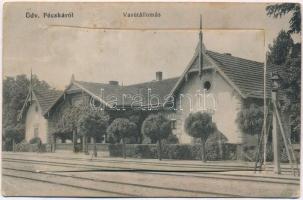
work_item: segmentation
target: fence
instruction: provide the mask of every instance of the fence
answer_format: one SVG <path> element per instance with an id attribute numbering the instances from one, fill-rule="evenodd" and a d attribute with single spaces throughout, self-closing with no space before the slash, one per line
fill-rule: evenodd
<path id="1" fill-rule="evenodd" d="M 162 158 L 167 159 L 192 160 L 201 160 L 201 145 L 197 144 L 196 145 L 184 144 L 167 144 L 162 147 Z M 206 145 L 206 156 L 208 160 L 237 160 L 237 145 L 233 144 L 225 144 L 220 147 L 212 144 L 213 145 Z M 157 145 L 153 144 L 126 144 L 126 156 L 128 157 L 139 158 L 156 159 L 158 154 L 157 153 L 158 149 Z M 108 147 L 110 156 L 115 157 L 120 157 L 123 155 L 122 144 L 112 144 Z"/>
<path id="2" fill-rule="evenodd" d="M 73 144 L 71 143 L 57 143 L 56 146 L 56 151 L 73 151 Z M 96 144 L 97 150 L 98 151 L 108 151 L 108 144 L 98 143 Z M 89 143 L 88 146 L 88 150 L 91 151 L 93 150 L 94 146 L 93 144 Z M 82 148 L 81 144 L 77 144 L 76 146 L 81 150 L 82 150 Z"/>

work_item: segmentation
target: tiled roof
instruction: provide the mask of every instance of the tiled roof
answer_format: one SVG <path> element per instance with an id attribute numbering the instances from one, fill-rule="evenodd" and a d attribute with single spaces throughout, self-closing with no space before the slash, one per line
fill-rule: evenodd
<path id="1" fill-rule="evenodd" d="M 264 94 L 264 73 L 264 68 L 263 63 L 253 61 L 229 55 L 230 54 L 224 54 L 211 51 L 206 51 L 206 54 L 212 58 L 224 73 L 239 89 L 246 97 L 263 98 Z M 79 81 L 74 81 L 95 95 L 108 102 L 112 96 L 117 98 L 118 105 L 123 105 L 122 101 L 123 95 L 132 95 L 130 96 L 125 96 L 124 101 L 124 105 L 129 105 L 133 102 L 132 99 L 135 95 L 140 95 L 143 99 L 143 105 L 146 106 L 148 101 L 148 89 L 150 89 L 150 95 L 158 95 L 160 102 L 158 103 L 163 104 L 166 96 L 169 95 L 172 90 L 180 78 L 181 77 L 174 77 L 176 78 L 165 79 L 161 81 L 153 81 L 125 86 L 117 85 L 113 85 L 102 83 L 98 83 Z M 269 74 L 267 80 L 267 96 L 270 96 L 270 85 Z M 197 53 L 192 66 L 193 68 L 197 67 Z M 209 64 L 207 60 L 204 59 L 204 64 Z"/>
<path id="2" fill-rule="evenodd" d="M 108 102 L 111 98 L 113 96 L 117 98 L 118 105 L 123 105 L 123 97 L 124 99 L 124 105 L 131 105 L 133 97 L 141 95 L 137 99 L 136 97 L 136 102 L 140 101 L 139 98 L 142 97 L 143 106 L 146 106 L 148 103 L 148 96 L 157 95 L 159 98 L 159 103 L 163 105 L 166 96 L 168 95 L 178 80 L 180 78 L 178 77 L 174 78 L 170 78 L 159 81 L 153 81 L 142 83 L 124 86 L 118 85 L 113 85 L 101 83 L 96 83 L 80 81 L 75 81 L 75 83 L 80 85 L 95 95 Z M 151 101 L 151 103 L 158 103 L 155 101 Z M 140 104 L 134 104 L 135 106 Z"/>
<path id="3" fill-rule="evenodd" d="M 249 60 L 233 56 L 229 54 L 224 54 L 211 51 L 206 51 L 207 55 L 209 55 L 216 63 L 224 73 L 240 90 L 244 94 L 249 97 L 263 98 L 264 94 L 264 64 L 259 62 Z M 270 82 L 268 74 L 266 79 L 267 85 L 267 95 L 269 95 L 270 87 Z"/>
<path id="4" fill-rule="evenodd" d="M 48 90 L 34 89 L 34 93 L 41 107 L 43 115 L 46 112 L 50 106 L 52 106 L 52 105 L 62 93 L 62 91 L 53 90 L 53 89 Z"/>

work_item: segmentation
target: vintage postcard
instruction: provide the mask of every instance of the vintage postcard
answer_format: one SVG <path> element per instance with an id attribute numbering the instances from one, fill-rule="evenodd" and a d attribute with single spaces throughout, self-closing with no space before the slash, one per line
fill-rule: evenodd
<path id="1" fill-rule="evenodd" d="M 3 6 L 2 145 L 2 196 L 78 197 L 218 197 L 300 198 L 300 191 L 301 35 L 301 4 L 297 3 L 162 3 L 66 2 L 5 2 Z"/>

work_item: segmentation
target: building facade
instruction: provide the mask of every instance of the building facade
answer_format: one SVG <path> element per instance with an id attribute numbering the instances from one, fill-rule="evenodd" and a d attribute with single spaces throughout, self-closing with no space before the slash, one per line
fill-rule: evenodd
<path id="1" fill-rule="evenodd" d="M 218 133 L 223 134 L 229 143 L 240 144 L 245 142 L 245 136 L 239 129 L 236 120 L 239 110 L 244 106 L 250 102 L 255 102 L 262 105 L 265 96 L 269 95 L 269 83 L 264 84 L 264 72 L 263 63 L 253 61 L 232 56 L 231 54 L 207 51 L 200 40 L 195 52 L 191 60 L 180 77 L 166 79 L 162 79 L 162 72 L 157 72 L 155 80 L 142 83 L 124 86 L 120 85 L 117 81 L 111 81 L 108 83 L 94 83 L 75 80 L 74 75 L 70 83 L 60 95 L 56 94 L 50 95 L 43 94 L 44 98 L 37 99 L 38 92 L 33 92 L 34 99 L 27 110 L 26 117 L 26 138 L 27 140 L 37 135 L 41 137 L 43 142 L 54 142 L 53 136 L 65 110 L 72 106 L 87 105 L 93 107 L 100 107 L 110 115 L 111 119 L 118 117 L 127 117 L 131 115 L 140 115 L 145 117 L 152 113 L 163 112 L 172 122 L 173 133 L 178 137 L 180 143 L 190 143 L 194 142 L 192 138 L 186 134 L 184 127 L 184 123 L 189 113 L 198 111 L 210 113 L 217 126 Z M 45 107 L 40 107 L 42 103 Z"/>

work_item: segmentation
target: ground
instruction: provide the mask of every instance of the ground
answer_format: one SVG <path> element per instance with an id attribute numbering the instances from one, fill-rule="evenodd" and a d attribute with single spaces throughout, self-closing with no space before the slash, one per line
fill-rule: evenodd
<path id="1" fill-rule="evenodd" d="M 201 161 L 167 160 L 160 161 L 152 159 L 127 159 L 106 157 L 105 155 L 93 159 L 89 156 L 81 154 L 75 154 L 68 152 L 46 153 L 13 153 L 3 152 L 2 157 L 2 194 L 5 196 L 66 196 L 89 197 L 299 197 L 300 184 L 299 177 L 292 176 L 290 167 L 284 164 L 282 176 L 273 174 L 271 165 L 267 165 L 265 171 L 259 172 L 254 172 L 253 167 L 253 163 L 249 163 L 237 161 L 226 161 L 201 163 Z"/>

